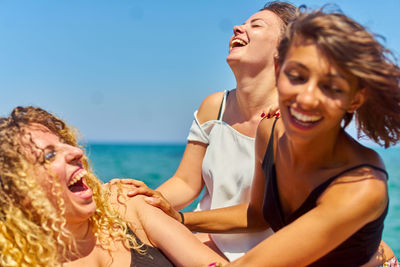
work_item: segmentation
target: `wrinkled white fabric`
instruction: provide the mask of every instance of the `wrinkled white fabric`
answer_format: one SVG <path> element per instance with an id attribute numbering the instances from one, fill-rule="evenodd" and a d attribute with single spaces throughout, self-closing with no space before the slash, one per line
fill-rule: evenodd
<path id="1" fill-rule="evenodd" d="M 250 190 L 254 173 L 255 155 L 254 149 L 255 139 L 244 135 L 234 129 L 222 120 L 227 93 L 226 90 L 221 109 L 221 114 L 219 120 L 213 120 L 200 124 L 197 119 L 197 110 L 194 114 L 194 119 L 188 137 L 188 141 L 196 141 L 208 144 L 202 165 L 202 176 L 206 186 L 205 193 L 196 210 L 206 210 L 220 208 L 249 202 L 250 198 Z M 241 234 L 211 234 L 212 239 L 218 247 L 226 256 L 231 262 L 240 256 L 273 233 L 271 229 L 261 232 Z"/>

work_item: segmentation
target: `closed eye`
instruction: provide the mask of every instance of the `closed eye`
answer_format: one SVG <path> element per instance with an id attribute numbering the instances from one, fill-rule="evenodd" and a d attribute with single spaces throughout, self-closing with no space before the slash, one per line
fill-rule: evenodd
<path id="1" fill-rule="evenodd" d="M 265 21 L 259 18 L 256 18 L 252 20 L 251 21 L 250 23 L 251 27 L 261 27 L 266 26 L 266 25 Z"/>
<path id="2" fill-rule="evenodd" d="M 333 95 L 337 95 L 343 93 L 344 91 L 342 87 L 338 86 L 338 84 L 334 82 L 329 82 L 325 83 L 322 83 L 320 86 L 321 90 L 327 93 L 328 94 Z"/>
<path id="3" fill-rule="evenodd" d="M 251 26 L 254 28 L 261 27 L 263 26 L 259 23 L 252 23 Z"/>
<path id="4" fill-rule="evenodd" d="M 289 81 L 294 84 L 298 84 L 306 82 L 306 78 L 296 72 L 286 71 L 284 72 Z"/>

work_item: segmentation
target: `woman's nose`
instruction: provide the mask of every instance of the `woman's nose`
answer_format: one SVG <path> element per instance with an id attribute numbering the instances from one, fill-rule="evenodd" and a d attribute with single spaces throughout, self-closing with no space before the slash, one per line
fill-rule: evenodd
<path id="1" fill-rule="evenodd" d="M 233 27 L 233 31 L 234 35 L 237 35 L 244 32 L 243 25 L 237 25 Z"/>
<path id="2" fill-rule="evenodd" d="M 297 96 L 297 101 L 301 106 L 303 108 L 310 109 L 315 108 L 318 104 L 318 86 L 315 84 L 311 82 L 303 85 Z"/>
<path id="3" fill-rule="evenodd" d="M 71 145 L 67 145 L 66 152 L 66 161 L 70 163 L 72 163 L 80 160 L 83 156 L 83 151 L 78 147 L 73 146 Z"/>

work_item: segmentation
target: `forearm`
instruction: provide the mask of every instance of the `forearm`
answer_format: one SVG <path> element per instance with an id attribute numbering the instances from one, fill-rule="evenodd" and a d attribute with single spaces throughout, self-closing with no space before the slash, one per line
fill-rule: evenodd
<path id="1" fill-rule="evenodd" d="M 247 203 L 239 205 L 206 211 L 190 212 L 184 213 L 184 224 L 192 231 L 212 233 L 237 233 L 257 231 L 263 230 L 268 227 L 263 220 L 258 220 L 251 211 Z"/>
<path id="2" fill-rule="evenodd" d="M 172 207 L 176 210 L 180 210 L 184 208 L 196 199 L 201 192 L 203 184 L 201 180 L 197 185 L 192 186 L 187 182 L 180 178 L 175 176 L 173 176 L 168 180 L 156 189 L 158 191 L 168 200 Z"/>
<path id="3" fill-rule="evenodd" d="M 224 259 L 208 247 L 201 243 L 188 229 L 178 222 L 165 214 L 160 210 L 149 205 L 143 202 L 137 210 L 140 221 L 148 237 L 155 246 L 161 249 L 168 258 L 177 266 L 208 266 L 209 263 L 216 262 L 227 263 Z"/>

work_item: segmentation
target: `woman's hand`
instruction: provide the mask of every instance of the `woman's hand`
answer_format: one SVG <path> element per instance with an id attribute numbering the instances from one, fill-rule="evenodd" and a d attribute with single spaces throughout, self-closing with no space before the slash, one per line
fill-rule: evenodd
<path id="1" fill-rule="evenodd" d="M 144 182 L 138 180 L 132 179 L 113 179 L 109 182 L 112 184 L 115 183 L 119 183 L 132 186 L 132 189 L 129 190 L 127 194 L 128 197 L 133 197 L 137 195 L 143 195 L 148 196 L 144 200 L 149 204 L 160 209 L 165 213 L 179 222 L 181 222 L 181 216 L 178 211 L 175 210 L 171 205 L 164 197 L 161 193 L 148 187 Z"/>
<path id="2" fill-rule="evenodd" d="M 280 111 L 278 106 L 271 106 L 266 109 L 265 108 L 261 114 L 261 117 L 264 118 L 264 117 L 268 119 L 275 117 L 279 118 L 280 116 Z"/>

